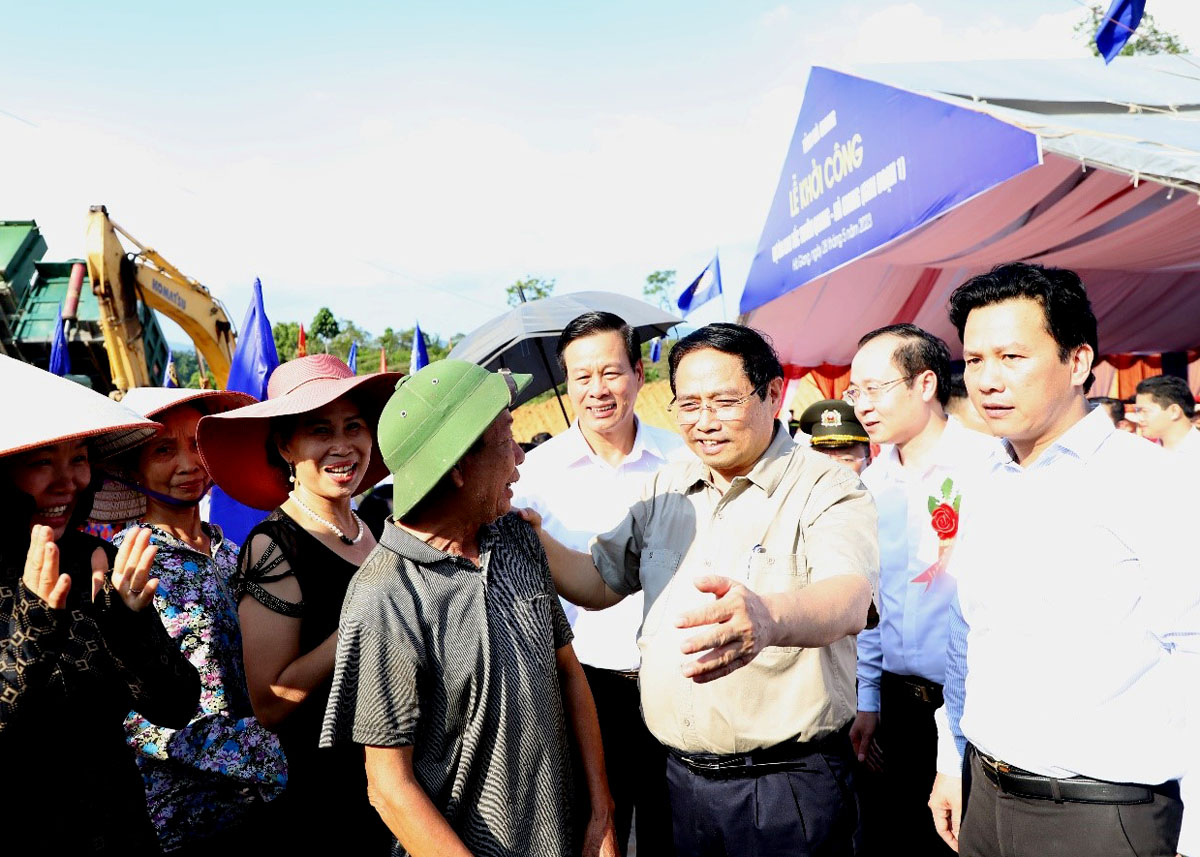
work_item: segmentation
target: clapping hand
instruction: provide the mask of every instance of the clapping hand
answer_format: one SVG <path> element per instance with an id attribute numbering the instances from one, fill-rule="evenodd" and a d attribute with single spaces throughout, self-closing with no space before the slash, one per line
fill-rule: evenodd
<path id="1" fill-rule="evenodd" d="M 64 609 L 71 585 L 70 575 L 59 573 L 59 550 L 53 539 L 53 532 L 51 527 L 36 525 L 31 528 L 30 545 L 28 550 L 22 579 L 26 588 L 53 609 Z"/>
<path id="2" fill-rule="evenodd" d="M 130 610 L 139 611 L 151 603 L 159 583 L 158 579 L 149 577 L 158 548 L 150 544 L 152 532 L 147 528 L 139 527 L 122 542 L 114 563 L 111 580 L 114 588 L 122 600 Z"/>

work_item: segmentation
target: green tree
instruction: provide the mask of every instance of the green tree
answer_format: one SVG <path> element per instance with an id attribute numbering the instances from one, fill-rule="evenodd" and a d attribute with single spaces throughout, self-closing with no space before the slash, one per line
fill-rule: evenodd
<path id="1" fill-rule="evenodd" d="M 314 317 L 308 334 L 322 340 L 327 343 L 337 337 L 340 331 L 339 324 L 328 307 L 321 307 Z"/>
<path id="2" fill-rule="evenodd" d="M 556 284 L 556 280 L 535 277 L 527 275 L 524 279 L 519 279 L 506 288 L 506 297 L 509 305 L 515 307 L 525 301 L 530 301 L 549 297 L 553 292 Z"/>
<path id="3" fill-rule="evenodd" d="M 1160 29 L 1150 13 L 1145 12 L 1139 25 L 1121 51 L 1120 56 L 1189 53 L 1188 49 L 1176 35 Z M 1107 15 L 1107 6 L 1088 5 L 1087 17 L 1077 23 L 1074 29 L 1078 38 L 1087 43 L 1094 56 L 1099 56 L 1100 52 L 1095 43 L 1095 35 Z"/>
<path id="4" fill-rule="evenodd" d="M 181 386 L 191 386 L 187 382 L 198 369 L 198 361 L 195 351 L 183 351 L 171 349 L 171 357 L 174 363 L 177 377 Z"/>
<path id="5" fill-rule="evenodd" d="M 655 363 L 650 360 L 651 341 L 642 342 L 641 351 L 646 383 L 667 379 L 669 374 L 667 360 L 671 349 L 677 340 L 664 338 L 661 347 L 661 354 L 659 362 Z"/>
<path id="6" fill-rule="evenodd" d="M 299 337 L 299 322 L 278 322 L 273 325 L 272 330 L 278 356 L 281 363 L 295 358 L 298 349 Z"/>
<path id="7" fill-rule="evenodd" d="M 643 296 L 646 301 L 656 305 L 665 310 L 669 311 L 673 308 L 675 299 L 674 290 L 676 275 L 676 270 L 657 270 L 647 275 L 643 290 Z"/>

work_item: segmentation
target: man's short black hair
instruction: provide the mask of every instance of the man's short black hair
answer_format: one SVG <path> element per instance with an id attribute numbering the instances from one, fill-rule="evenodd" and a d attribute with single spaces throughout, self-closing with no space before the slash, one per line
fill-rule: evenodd
<path id="1" fill-rule="evenodd" d="M 744 371 L 755 393 L 765 401 L 767 388 L 773 379 L 784 377 L 782 365 L 772 345 L 760 332 L 748 327 L 731 323 L 717 322 L 698 329 L 678 341 L 671 351 L 668 359 L 670 384 L 672 395 L 676 394 L 676 370 L 682 358 L 694 351 L 708 348 L 740 357 Z"/>
<path id="2" fill-rule="evenodd" d="M 1087 400 L 1098 407 L 1102 407 L 1108 410 L 1111 419 L 1115 425 L 1121 421 L 1126 419 L 1125 412 L 1125 402 L 1117 398 L 1102 396 L 1090 397 Z"/>
<path id="3" fill-rule="evenodd" d="M 1042 307 L 1047 330 L 1058 346 L 1059 360 L 1066 362 L 1072 349 L 1085 345 L 1091 346 L 1095 360 L 1099 360 L 1097 322 L 1081 278 L 1074 271 L 1017 262 L 997 266 L 987 273 L 972 278 L 955 289 L 948 301 L 949 317 L 961 340 L 969 314 L 974 309 L 1021 298 L 1035 301 Z M 1094 373 L 1090 373 L 1083 386 L 1085 393 L 1089 391 L 1094 381 Z"/>
<path id="4" fill-rule="evenodd" d="M 637 330 L 616 314 L 604 311 L 589 311 L 578 316 L 566 325 L 559 337 L 556 349 L 556 355 L 560 369 L 565 375 L 567 371 L 564 356 L 564 351 L 570 343 L 578 339 L 605 332 L 616 332 L 622 337 L 631 369 L 635 367 L 641 358 L 641 337 Z"/>
<path id="5" fill-rule="evenodd" d="M 1155 403 L 1164 409 L 1173 404 L 1180 406 L 1184 416 L 1190 420 L 1195 411 L 1195 399 L 1186 382 L 1179 377 L 1167 375 L 1160 375 L 1143 379 L 1136 388 L 1136 393 L 1151 396 Z"/>
<path id="6" fill-rule="evenodd" d="M 943 407 L 948 403 L 950 395 L 950 372 L 951 356 L 948 346 L 942 339 L 915 325 L 907 323 L 900 323 L 879 328 L 864 335 L 858 342 L 858 348 L 879 337 L 889 335 L 897 337 L 903 341 L 893 350 L 892 361 L 907 379 L 906 386 L 911 388 L 915 376 L 925 371 L 933 371 L 937 382 L 937 399 Z"/>
<path id="7" fill-rule="evenodd" d="M 965 383 L 963 371 L 956 371 L 951 373 L 949 384 L 949 399 L 969 399 L 969 395 Z"/>

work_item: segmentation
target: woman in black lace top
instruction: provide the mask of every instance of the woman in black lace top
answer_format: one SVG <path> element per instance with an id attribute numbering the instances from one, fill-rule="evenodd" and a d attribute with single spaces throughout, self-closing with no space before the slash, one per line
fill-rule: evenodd
<path id="1" fill-rule="evenodd" d="M 120 549 L 81 531 L 94 497 L 93 460 L 151 437 L 157 425 L 83 387 L 6 357 L 0 357 L 0 386 L 17 402 L 37 403 L 36 413 L 0 421 L 0 754 L 6 777 L 7 846 L 23 841 L 29 854 L 157 854 L 157 839 L 147 815 L 143 787 L 121 725 L 135 706 L 157 725 L 176 727 L 186 724 L 197 704 L 200 690 L 198 674 L 165 631 L 151 603 L 157 582 L 149 577 L 155 551 L 147 537 L 133 539 Z"/>
<path id="2" fill-rule="evenodd" d="M 343 362 L 330 355 L 314 355 L 282 364 L 271 377 L 266 402 L 202 419 L 198 433 L 201 453 L 215 482 L 234 498 L 255 508 L 275 508 L 243 541 L 236 581 L 247 681 L 255 714 L 261 723 L 277 731 L 288 760 L 289 782 L 284 797 L 277 801 L 279 836 L 291 843 L 319 849 L 328 844 L 362 854 L 386 853 L 391 837 L 368 801 L 361 751 L 317 749 L 331 680 L 341 606 L 350 579 L 376 542 L 351 508 L 351 499 L 386 475 L 386 467 L 372 437 L 379 413 L 400 375 L 396 373 L 356 377 Z"/>

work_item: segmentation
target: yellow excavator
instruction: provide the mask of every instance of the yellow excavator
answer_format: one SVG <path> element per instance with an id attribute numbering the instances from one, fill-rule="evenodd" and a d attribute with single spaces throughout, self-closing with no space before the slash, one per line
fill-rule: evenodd
<path id="1" fill-rule="evenodd" d="M 92 288 L 100 308 L 100 325 L 110 366 L 113 386 L 122 393 L 134 387 L 160 385 L 161 378 L 152 377 L 142 342 L 142 323 L 138 315 L 138 301 L 176 322 L 192 339 L 201 358 L 212 372 L 220 388 L 226 387 L 236 340 L 235 332 L 224 307 L 205 286 L 183 274 L 154 250 L 144 246 L 111 220 L 105 207 L 101 205 L 89 209 L 86 236 L 86 265 Z M 137 251 L 128 253 L 118 237 L 119 232 Z"/>

